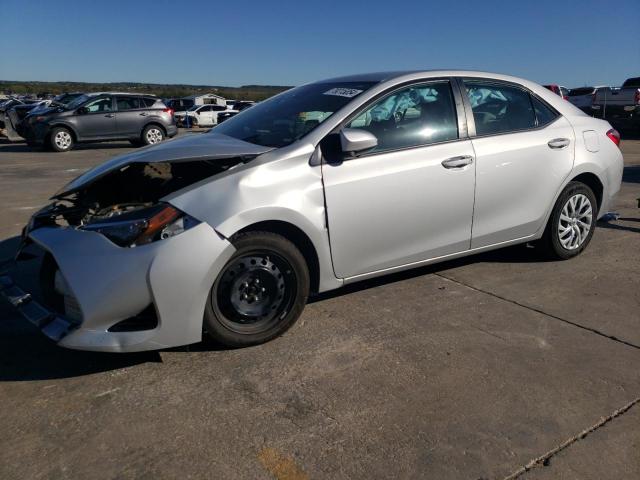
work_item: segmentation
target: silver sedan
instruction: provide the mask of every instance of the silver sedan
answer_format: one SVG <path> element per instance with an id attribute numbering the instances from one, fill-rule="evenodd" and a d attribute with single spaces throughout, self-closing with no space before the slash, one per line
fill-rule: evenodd
<path id="1" fill-rule="evenodd" d="M 75 179 L 54 196 L 53 202 L 35 214 L 24 229 L 22 254 L 30 249 L 42 251 L 41 294 L 28 294 L 7 275 L 0 278 L 0 290 L 28 318 L 63 347 L 91 350 L 132 351 L 166 348 L 200 341 L 204 332 L 227 346 L 243 346 L 266 342 L 284 332 L 299 318 L 309 296 L 368 278 L 519 243 L 536 242 L 539 250 L 556 259 L 574 258 L 588 246 L 598 218 L 609 209 L 621 183 L 623 164 L 618 134 L 607 122 L 589 117 L 542 86 L 516 77 L 469 71 L 419 71 L 370 74 L 331 79 L 294 88 L 242 112 L 205 134 L 190 135 L 117 157 Z"/>

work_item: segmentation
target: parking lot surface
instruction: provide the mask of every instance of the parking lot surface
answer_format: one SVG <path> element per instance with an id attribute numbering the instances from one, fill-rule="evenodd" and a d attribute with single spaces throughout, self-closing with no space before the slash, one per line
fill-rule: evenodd
<path id="1" fill-rule="evenodd" d="M 306 478 L 555 479 L 640 479 L 640 213 L 636 200 L 640 195 L 640 141 L 624 141 L 625 173 L 615 221 L 601 222 L 585 254 L 566 262 L 541 261 L 534 248 L 510 248 L 362 283 L 313 299 L 298 323 L 286 335 L 260 347 L 227 351 L 207 342 L 194 346 L 144 354 L 100 354 L 59 349 L 14 313 L 5 302 L 0 304 L 0 479 L 255 478 L 301 479 Z M 9 258 L 16 244 L 16 236 L 33 211 L 66 182 L 91 167 L 131 148 L 125 142 L 81 147 L 63 155 L 0 142 L 0 259 Z"/>

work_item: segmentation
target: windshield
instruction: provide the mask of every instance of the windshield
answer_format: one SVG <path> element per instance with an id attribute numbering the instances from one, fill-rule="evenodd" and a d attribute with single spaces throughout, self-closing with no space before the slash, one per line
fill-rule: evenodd
<path id="1" fill-rule="evenodd" d="M 78 107 L 88 100 L 90 97 L 87 95 L 85 95 L 84 94 L 77 97 L 66 105 L 66 107 L 70 110 L 74 109 Z"/>
<path id="2" fill-rule="evenodd" d="M 295 88 L 256 105 L 231 118 L 213 129 L 212 132 L 219 133 L 254 144 L 279 148 L 290 144 L 307 134 L 337 111 L 363 92 L 373 86 L 376 82 L 337 82 L 333 83 L 316 83 Z"/>
<path id="3" fill-rule="evenodd" d="M 193 105 L 192 107 L 188 108 L 188 111 L 195 111 L 203 105 Z"/>

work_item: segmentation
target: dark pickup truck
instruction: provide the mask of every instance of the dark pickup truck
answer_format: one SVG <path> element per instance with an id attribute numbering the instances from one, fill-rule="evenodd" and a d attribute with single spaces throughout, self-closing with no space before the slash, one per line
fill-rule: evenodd
<path id="1" fill-rule="evenodd" d="M 593 116 L 607 120 L 611 124 L 618 130 L 636 135 L 640 134 L 640 77 L 634 77 L 626 80 L 620 88 L 607 88 L 599 90 L 596 94 L 593 103 L 591 107 Z"/>

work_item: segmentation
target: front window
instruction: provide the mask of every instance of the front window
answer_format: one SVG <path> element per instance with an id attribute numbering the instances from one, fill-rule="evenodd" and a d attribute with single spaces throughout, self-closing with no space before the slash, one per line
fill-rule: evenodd
<path id="1" fill-rule="evenodd" d="M 112 110 L 112 97 L 101 97 L 97 99 L 88 103 L 84 106 L 88 113 L 96 113 L 110 111 Z"/>
<path id="2" fill-rule="evenodd" d="M 367 130 L 375 135 L 378 140 L 378 145 L 370 151 L 382 151 L 413 147 L 458 139 L 458 130 L 455 106 L 449 81 L 438 81 L 424 84 L 413 85 L 396 91 L 365 110 L 349 123 L 347 127 Z"/>
<path id="3" fill-rule="evenodd" d="M 231 118 L 211 131 L 219 133 L 251 143 L 279 148 L 290 144 L 306 135 L 316 127 L 363 92 L 374 86 L 375 82 L 334 82 L 330 83 L 317 83 L 295 88 L 258 104 L 240 115 Z"/>

